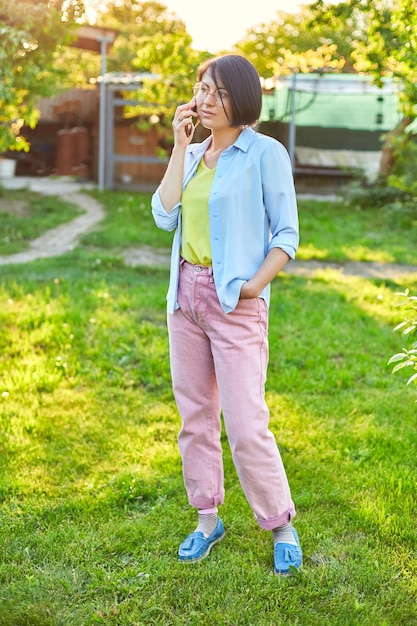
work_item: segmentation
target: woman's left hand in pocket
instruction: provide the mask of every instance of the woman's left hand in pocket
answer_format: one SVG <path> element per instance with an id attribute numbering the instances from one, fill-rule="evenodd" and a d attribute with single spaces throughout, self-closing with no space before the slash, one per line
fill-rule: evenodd
<path id="1" fill-rule="evenodd" d="M 259 296 L 258 290 L 254 288 L 253 283 L 249 280 L 250 281 L 245 281 L 242 285 L 240 293 L 240 299 L 250 299 L 255 298 Z"/>

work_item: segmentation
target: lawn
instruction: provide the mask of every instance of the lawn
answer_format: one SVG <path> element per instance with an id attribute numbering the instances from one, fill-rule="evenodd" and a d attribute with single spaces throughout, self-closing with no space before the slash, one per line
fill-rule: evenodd
<path id="1" fill-rule="evenodd" d="M 283 456 L 297 509 L 296 524 L 305 554 L 304 567 L 298 575 L 283 580 L 272 575 L 272 537 L 258 527 L 241 491 L 225 438 L 226 501 L 221 510 L 228 534 L 206 560 L 194 566 L 176 562 L 177 545 L 194 528 L 195 516 L 186 503 L 176 442 L 179 422 L 170 386 L 165 304 L 168 270 L 126 267 L 122 261 L 122 249 L 144 243 L 166 248 L 172 236 L 156 230 L 149 214 L 149 195 L 121 193 L 96 194 L 106 207 L 107 219 L 70 254 L 21 266 L 2 266 L 0 272 L 0 581 L 0 626 L 180 625 L 273 626 L 413 626 L 417 623 L 416 462 L 417 385 L 405 385 L 410 374 L 404 370 L 393 375 L 387 359 L 411 341 L 392 330 L 401 318 L 396 292 L 408 287 L 417 293 L 417 275 L 407 275 L 395 281 L 362 279 L 326 269 L 309 278 L 283 274 L 273 281 L 270 320 L 270 365 L 267 390 L 272 428 Z M 301 257 L 348 259 L 365 250 L 367 259 L 417 264 L 415 225 L 359 211 L 352 219 L 342 203 L 300 202 Z"/>
<path id="2" fill-rule="evenodd" d="M 417 214 L 406 212 L 353 208 L 343 201 L 330 202 L 322 200 L 300 199 L 299 206 L 301 232 L 300 243 L 297 258 L 301 260 L 315 259 L 338 262 L 361 261 L 417 265 Z M 173 234 L 156 230 L 153 222 L 149 218 L 149 200 L 147 196 L 116 192 L 110 195 L 95 193 L 95 197 L 105 203 L 107 210 L 107 217 L 95 231 L 84 239 L 84 243 L 90 246 L 116 251 L 120 254 L 125 248 L 141 244 L 152 245 L 159 248 L 169 248 Z"/>
<path id="3" fill-rule="evenodd" d="M 41 235 L 47 230 L 69 221 L 82 213 L 77 206 L 64 201 L 60 197 L 44 195 L 27 190 L 5 190 L 0 186 L 0 255 L 6 255 L 20 252 L 26 249 L 31 241 Z"/>
<path id="4" fill-rule="evenodd" d="M 413 212 L 382 208 L 378 209 L 364 209 L 356 207 L 342 201 L 330 203 L 321 201 L 301 200 L 299 204 L 301 229 L 301 242 L 298 258 L 306 260 L 313 259 L 329 260 L 339 262 L 358 261 L 417 265 L 417 209 Z"/>

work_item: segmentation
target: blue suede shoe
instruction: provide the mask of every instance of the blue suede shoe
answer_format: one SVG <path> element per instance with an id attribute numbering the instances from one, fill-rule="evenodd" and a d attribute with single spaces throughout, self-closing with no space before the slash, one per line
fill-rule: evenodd
<path id="1" fill-rule="evenodd" d="M 189 562 L 195 562 L 204 558 L 209 554 L 212 547 L 217 543 L 222 540 L 225 534 L 225 530 L 222 520 L 218 517 L 218 522 L 215 529 L 209 536 L 205 538 L 203 532 L 193 532 L 183 541 L 179 548 L 178 555 L 180 561 Z"/>
<path id="2" fill-rule="evenodd" d="M 287 575 L 292 573 L 291 568 L 298 569 L 302 566 L 302 550 L 300 544 L 298 535 L 296 530 L 293 527 L 292 529 L 297 545 L 290 544 L 285 542 L 277 542 L 274 547 L 274 573 L 278 575 Z"/>

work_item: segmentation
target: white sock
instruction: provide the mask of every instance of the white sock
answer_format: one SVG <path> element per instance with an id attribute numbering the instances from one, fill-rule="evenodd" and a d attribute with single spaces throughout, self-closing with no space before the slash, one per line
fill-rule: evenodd
<path id="1" fill-rule="evenodd" d="M 211 513 L 207 514 L 199 513 L 199 522 L 195 532 L 202 532 L 206 539 L 215 529 L 218 521 L 218 517 L 217 513 Z"/>
<path id="2" fill-rule="evenodd" d="M 272 530 L 274 545 L 279 542 L 288 543 L 288 544 L 297 545 L 292 529 L 292 523 L 290 522 Z"/>

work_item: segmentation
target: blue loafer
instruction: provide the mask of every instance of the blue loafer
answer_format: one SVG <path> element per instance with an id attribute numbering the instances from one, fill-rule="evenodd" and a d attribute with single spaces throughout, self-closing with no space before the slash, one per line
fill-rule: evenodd
<path id="1" fill-rule="evenodd" d="M 214 531 L 206 538 L 202 532 L 193 532 L 182 542 L 179 548 L 178 555 L 180 561 L 189 562 L 195 562 L 204 558 L 209 554 L 212 547 L 217 543 L 222 540 L 225 534 L 225 530 L 222 520 L 218 517 L 218 522 Z"/>
<path id="2" fill-rule="evenodd" d="M 274 573 L 278 575 L 287 575 L 292 573 L 291 568 L 298 569 L 302 566 L 302 550 L 300 544 L 298 535 L 296 530 L 293 527 L 292 529 L 297 545 L 291 544 L 284 542 L 277 542 L 274 547 Z"/>

